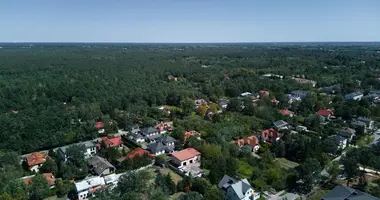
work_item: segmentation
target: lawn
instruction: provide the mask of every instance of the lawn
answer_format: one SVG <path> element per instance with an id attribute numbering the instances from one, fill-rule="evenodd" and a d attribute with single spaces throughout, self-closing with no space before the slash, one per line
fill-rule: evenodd
<path id="1" fill-rule="evenodd" d="M 171 111 L 177 111 L 182 112 L 182 108 L 174 106 L 167 106 L 167 109 Z"/>
<path id="2" fill-rule="evenodd" d="M 299 164 L 295 162 L 287 160 L 288 159 L 282 158 L 276 158 L 276 160 L 281 166 L 282 167 L 286 169 L 294 168 L 298 166 L 299 166 Z"/>
<path id="3" fill-rule="evenodd" d="M 252 176 L 253 171 L 253 167 L 247 163 L 243 161 L 239 160 L 238 164 L 239 164 L 238 170 L 237 171 L 240 176 L 244 178 L 251 178 Z"/>
<path id="4" fill-rule="evenodd" d="M 183 194 L 185 193 L 183 192 L 180 192 L 176 193 L 170 196 L 169 200 L 176 200 Z"/>

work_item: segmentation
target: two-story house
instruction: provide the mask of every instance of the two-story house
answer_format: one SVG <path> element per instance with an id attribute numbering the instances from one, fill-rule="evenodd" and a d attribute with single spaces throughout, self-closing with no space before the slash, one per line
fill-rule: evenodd
<path id="1" fill-rule="evenodd" d="M 257 137 L 255 136 L 248 136 L 246 137 L 235 141 L 235 143 L 239 148 L 248 147 L 252 152 L 256 152 L 260 147 L 259 145 L 259 141 Z"/>
<path id="2" fill-rule="evenodd" d="M 338 135 L 347 139 L 347 142 L 350 143 L 355 136 L 356 132 L 354 129 L 346 127 L 345 127 L 341 129 L 337 132 L 337 136 Z"/>
<path id="3" fill-rule="evenodd" d="M 67 156 L 66 152 L 68 148 L 75 145 L 80 146 L 84 148 L 84 158 L 87 159 L 91 157 L 96 155 L 97 151 L 96 145 L 91 141 L 84 141 L 86 142 L 82 142 L 70 145 L 63 146 L 57 149 L 57 153 L 66 161 L 67 160 Z"/>
<path id="4" fill-rule="evenodd" d="M 369 130 L 373 130 L 375 128 L 374 126 L 374 122 L 371 118 L 367 117 L 358 117 L 357 120 L 358 121 L 364 122 L 366 124 L 366 128 Z"/>
<path id="5" fill-rule="evenodd" d="M 98 149 L 102 148 L 102 144 L 103 146 L 104 144 L 106 149 L 111 147 L 115 147 L 118 148 L 123 146 L 123 142 L 121 136 L 115 136 L 117 137 L 112 137 L 110 138 L 106 137 L 102 137 L 100 142 L 97 144 L 96 145 Z"/>
<path id="6" fill-rule="evenodd" d="M 247 179 L 237 180 L 229 176 L 225 175 L 224 176 L 220 182 L 219 182 L 218 186 L 222 191 L 225 195 L 226 200 L 256 200 L 260 198 L 260 193 L 254 191 L 254 190 L 250 184 Z"/>
<path id="7" fill-rule="evenodd" d="M 148 144 L 148 146 L 147 147 L 150 152 L 155 155 L 161 155 L 167 153 L 169 154 L 170 153 L 174 152 L 175 146 L 175 139 L 169 136 L 162 136 L 161 138 L 157 139 L 157 141 L 153 143 Z"/>
<path id="8" fill-rule="evenodd" d="M 156 128 L 152 127 L 145 127 L 147 128 L 143 128 L 137 133 L 132 135 L 131 138 L 133 140 L 138 143 L 146 142 L 151 143 L 155 142 L 158 138 L 160 138 L 163 132 L 160 132 L 160 130 Z"/>
<path id="9" fill-rule="evenodd" d="M 49 157 L 48 155 L 40 152 L 33 152 L 35 153 L 28 154 L 24 159 L 24 161 L 29 169 L 31 171 L 36 173 L 39 172 L 39 168 L 44 164 Z"/>
<path id="10" fill-rule="evenodd" d="M 77 194 L 78 200 L 85 200 L 93 196 L 94 193 L 100 190 L 105 189 L 106 185 L 105 181 L 104 181 L 103 177 L 99 177 L 98 176 L 94 177 L 90 177 L 85 179 L 85 180 L 75 183 L 75 189 Z"/>
<path id="11" fill-rule="evenodd" d="M 353 100 L 356 101 L 360 101 L 362 99 L 363 95 L 363 93 L 361 92 L 355 92 L 351 93 L 344 95 L 344 99 L 347 101 Z"/>

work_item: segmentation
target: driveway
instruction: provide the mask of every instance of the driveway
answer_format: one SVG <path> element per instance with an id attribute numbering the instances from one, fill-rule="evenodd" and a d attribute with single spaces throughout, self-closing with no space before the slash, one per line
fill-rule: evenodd
<path id="1" fill-rule="evenodd" d="M 281 191 L 276 194 L 272 195 L 271 195 L 266 199 L 269 200 L 295 200 L 299 197 L 301 197 L 297 194 L 291 193 L 286 193 L 284 194 L 285 191 Z"/>

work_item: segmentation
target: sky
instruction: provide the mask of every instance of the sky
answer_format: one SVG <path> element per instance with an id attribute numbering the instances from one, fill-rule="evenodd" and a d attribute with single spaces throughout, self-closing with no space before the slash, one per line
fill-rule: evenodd
<path id="1" fill-rule="evenodd" d="M 0 0 L 0 42 L 128 42 L 163 43 L 242 42 L 303 42 L 380 41 L 380 0 Z"/>

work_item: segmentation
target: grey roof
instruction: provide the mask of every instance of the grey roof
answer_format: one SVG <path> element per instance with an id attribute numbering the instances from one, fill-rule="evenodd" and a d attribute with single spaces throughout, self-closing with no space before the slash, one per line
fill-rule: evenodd
<path id="1" fill-rule="evenodd" d="M 88 165 L 93 167 L 96 174 L 100 175 L 101 174 L 107 169 L 111 168 L 115 169 L 115 167 L 105 159 L 101 157 L 97 156 L 95 156 L 88 159 Z"/>
<path id="2" fill-rule="evenodd" d="M 163 136 L 156 142 L 152 143 L 148 145 L 148 149 L 153 153 L 162 152 L 160 151 L 166 150 L 164 151 L 169 151 L 173 150 L 174 146 L 167 146 L 168 143 L 171 143 L 176 141 L 175 139 L 169 136 Z"/>
<path id="3" fill-rule="evenodd" d="M 241 199 L 243 198 L 248 190 L 252 188 L 247 179 L 238 180 L 238 181 L 226 175 L 224 175 L 224 176 L 218 185 L 219 188 L 226 191 L 229 187 L 231 187 L 237 196 Z"/>
<path id="4" fill-rule="evenodd" d="M 278 120 L 280 121 L 273 122 L 273 123 L 275 127 L 279 128 L 289 125 L 288 123 L 282 120 Z"/>
<path id="5" fill-rule="evenodd" d="M 340 145 L 342 141 L 346 140 L 348 138 L 343 137 L 339 135 L 334 135 L 330 136 L 330 137 L 334 142 L 338 147 Z"/>
<path id="6" fill-rule="evenodd" d="M 221 189 L 225 190 L 232 184 L 238 181 L 236 180 L 231 177 L 227 175 L 224 175 L 221 181 L 219 182 L 218 187 Z"/>
<path id="7" fill-rule="evenodd" d="M 362 126 L 366 127 L 366 123 L 365 123 L 362 121 L 354 121 L 350 124 L 353 126 Z"/>
<path id="8" fill-rule="evenodd" d="M 361 191 L 351 188 L 341 185 L 337 185 L 337 186 L 323 197 L 322 196 L 322 200 L 380 200 L 379 198 L 375 197 Z"/>
<path id="9" fill-rule="evenodd" d="M 339 135 L 343 137 L 349 138 L 357 132 L 353 129 L 346 127 L 344 128 L 343 128 L 339 131 L 338 131 L 337 135 Z"/>
<path id="10" fill-rule="evenodd" d="M 303 98 L 307 96 L 309 93 L 308 91 L 298 90 L 294 91 L 293 91 L 289 94 L 292 96 Z"/>
<path id="11" fill-rule="evenodd" d="M 347 99 L 353 99 L 354 97 L 363 95 L 363 93 L 361 92 L 355 92 L 351 93 L 344 95 L 344 98 Z"/>
<path id="12" fill-rule="evenodd" d="M 142 134 L 149 134 L 157 132 L 159 132 L 159 130 L 153 127 L 145 127 L 147 128 L 143 128 L 140 130 L 144 133 Z"/>
<path id="13" fill-rule="evenodd" d="M 133 139 L 135 140 L 140 139 L 144 139 L 145 138 L 141 133 L 137 133 L 133 135 Z"/>
<path id="14" fill-rule="evenodd" d="M 59 150 L 63 153 L 66 154 L 67 149 L 72 146 L 76 145 L 80 146 L 78 145 L 84 145 L 86 149 L 90 148 L 95 147 L 95 144 L 91 141 L 84 141 L 86 142 L 82 142 L 73 144 L 60 147 L 59 146 Z"/>
<path id="15" fill-rule="evenodd" d="M 363 117 L 361 116 L 357 118 L 358 121 L 359 119 L 359 121 L 368 123 L 374 120 L 372 120 L 372 119 L 368 117 Z"/>

